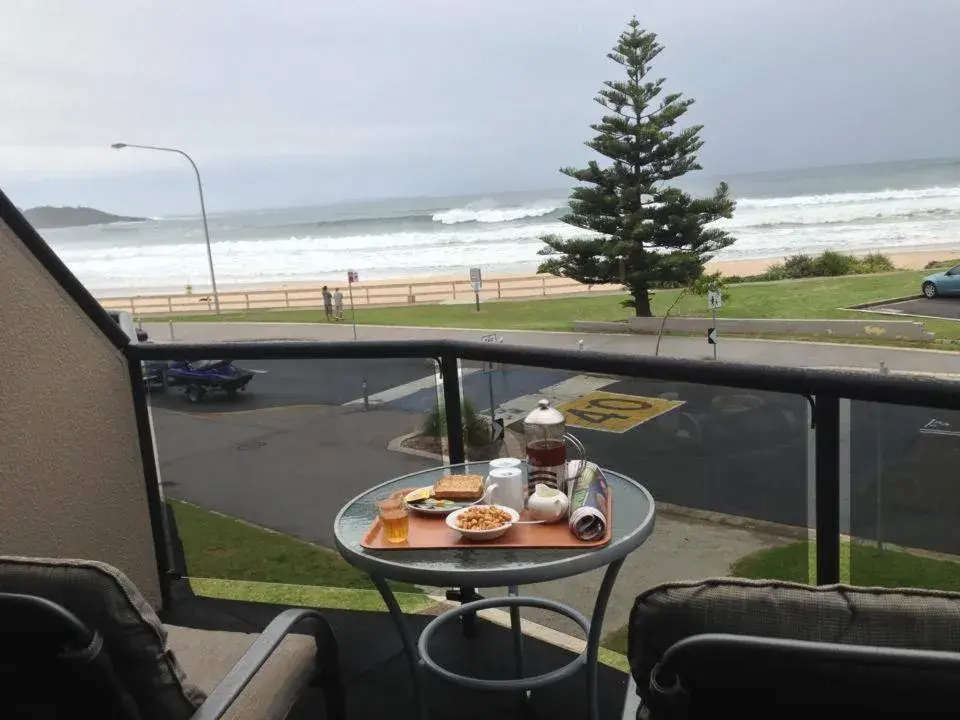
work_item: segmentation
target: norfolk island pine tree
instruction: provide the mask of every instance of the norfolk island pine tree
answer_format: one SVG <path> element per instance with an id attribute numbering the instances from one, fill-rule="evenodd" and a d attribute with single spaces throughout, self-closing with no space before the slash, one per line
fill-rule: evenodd
<path id="1" fill-rule="evenodd" d="M 583 169 L 565 168 L 560 171 L 578 182 L 570 197 L 571 212 L 562 219 L 566 223 L 592 233 L 567 240 L 552 234 L 541 238 L 547 246 L 540 253 L 547 256 L 539 271 L 572 278 L 586 284 L 625 283 L 631 297 L 624 304 L 633 307 L 637 316 L 651 316 L 650 290 L 662 287 L 687 287 L 703 276 L 705 263 L 717 252 L 736 241 L 726 231 L 708 225 L 718 219 L 731 217 L 735 207 L 726 183 L 720 183 L 711 197 L 696 198 L 668 183 L 700 168 L 696 156 L 703 144 L 699 124 L 679 130 L 677 123 L 694 101 L 679 94 L 664 94 L 665 79 L 650 80 L 652 61 L 663 51 L 655 33 L 644 31 L 634 17 L 608 57 L 626 71 L 626 80 L 607 81 L 595 99 L 607 112 L 598 123 L 591 126 L 597 134 L 585 144 L 611 162 L 601 165 L 593 160 Z"/>

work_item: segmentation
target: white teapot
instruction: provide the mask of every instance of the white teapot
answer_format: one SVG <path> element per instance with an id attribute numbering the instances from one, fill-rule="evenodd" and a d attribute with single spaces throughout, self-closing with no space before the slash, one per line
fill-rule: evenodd
<path id="1" fill-rule="evenodd" d="M 536 520 L 553 522 L 564 518 L 569 507 L 569 499 L 564 493 L 543 483 L 537 483 L 534 493 L 530 495 L 527 501 L 527 508 L 531 517 Z"/>

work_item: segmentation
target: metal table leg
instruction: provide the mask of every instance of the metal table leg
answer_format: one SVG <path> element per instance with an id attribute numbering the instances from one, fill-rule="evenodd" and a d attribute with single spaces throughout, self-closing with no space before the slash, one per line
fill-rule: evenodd
<path id="1" fill-rule="evenodd" d="M 475 588 L 469 587 L 461 587 L 458 589 L 448 590 L 446 594 L 447 600 L 460 603 L 461 605 L 484 599 L 477 593 Z M 460 620 L 464 637 L 474 637 L 476 630 L 476 613 L 469 613 L 462 616 Z"/>
<path id="2" fill-rule="evenodd" d="M 625 560 L 621 559 L 610 564 L 607 568 L 595 601 L 593 613 L 591 617 L 586 649 L 588 706 L 589 720 L 599 720 L 598 675 L 598 660 L 603 621 L 606 612 L 608 601 L 619 572 Z"/>
<path id="3" fill-rule="evenodd" d="M 523 636 L 520 610 L 520 606 L 511 606 L 509 609 L 514 656 L 516 668 L 516 678 L 524 678 L 523 640 Z M 519 596 L 519 586 L 508 586 L 508 595 L 515 597 Z M 529 701 L 531 694 L 530 689 L 523 692 L 522 698 L 524 702 Z"/>
<path id="4" fill-rule="evenodd" d="M 411 636 L 401 609 L 394 595 L 387 582 L 382 578 L 370 575 L 371 579 L 381 595 L 385 603 L 399 633 L 412 675 L 415 696 L 420 718 L 427 720 L 428 716 L 428 711 L 425 701 L 425 694 L 422 684 L 422 676 L 419 665 L 419 657 L 416 645 Z"/>

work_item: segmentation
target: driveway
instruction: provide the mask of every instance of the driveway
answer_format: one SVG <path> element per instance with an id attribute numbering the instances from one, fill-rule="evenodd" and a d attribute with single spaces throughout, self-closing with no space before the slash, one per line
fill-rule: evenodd
<path id="1" fill-rule="evenodd" d="M 913 299 L 870 307 L 869 311 L 897 315 L 903 315 L 926 318 L 935 318 L 949 320 L 960 320 L 960 298 L 947 297 L 930 299 L 919 297 Z"/>

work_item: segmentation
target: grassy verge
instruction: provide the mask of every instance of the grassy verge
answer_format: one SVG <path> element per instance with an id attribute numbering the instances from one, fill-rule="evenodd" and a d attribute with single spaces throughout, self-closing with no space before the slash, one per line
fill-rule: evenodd
<path id="1" fill-rule="evenodd" d="M 270 590 L 272 585 L 284 586 L 289 597 L 303 596 L 304 588 L 312 590 L 342 589 L 368 591 L 379 597 L 367 575 L 347 563 L 335 552 L 292 537 L 263 528 L 180 501 L 171 500 L 190 576 L 201 580 L 199 586 L 221 593 L 241 593 L 245 589 L 262 597 L 276 597 L 277 590 Z M 414 586 L 402 583 L 393 583 L 396 592 L 420 595 L 421 591 Z M 342 598 L 360 598 L 358 594 L 340 593 Z M 273 599 L 268 602 L 288 602 L 288 600 Z M 290 604 L 300 604 L 294 600 L 289 600 Z M 323 595 L 313 592 L 315 598 Z"/>
<path id="2" fill-rule="evenodd" d="M 882 550 L 872 545 L 845 542 L 841 547 L 841 581 L 863 586 L 936 589 L 960 592 L 960 562 L 914 554 L 898 550 Z M 815 565 L 815 545 L 807 540 L 778 547 L 764 549 L 740 559 L 731 566 L 731 576 L 758 579 L 771 578 L 805 583 L 812 582 Z"/>
<path id="3" fill-rule="evenodd" d="M 892 273 L 740 284 L 729 286 L 729 297 L 719 314 L 723 317 L 740 318 L 891 319 L 889 315 L 874 313 L 867 314 L 840 309 L 871 301 L 918 294 L 920 281 L 930 271 L 903 271 Z M 432 305 L 356 310 L 359 324 L 455 327 L 483 329 L 550 330 L 555 331 L 572 330 L 574 321 L 613 321 L 627 318 L 631 311 L 621 306 L 622 294 L 579 296 L 555 299 L 492 302 L 482 305 L 479 313 L 470 305 Z M 261 310 L 225 314 L 219 320 L 239 322 L 324 322 L 322 310 L 300 309 L 296 310 Z M 706 316 L 709 312 L 703 297 L 689 296 L 682 299 L 672 313 L 679 316 Z M 943 320 L 925 320 L 928 329 L 941 339 L 960 340 L 960 324 Z M 654 314 L 662 314 L 675 298 L 677 291 L 660 291 L 655 294 L 653 301 Z M 196 315 L 171 318 L 179 322 L 217 320 L 216 316 Z"/>

